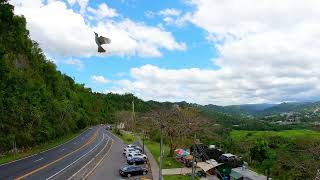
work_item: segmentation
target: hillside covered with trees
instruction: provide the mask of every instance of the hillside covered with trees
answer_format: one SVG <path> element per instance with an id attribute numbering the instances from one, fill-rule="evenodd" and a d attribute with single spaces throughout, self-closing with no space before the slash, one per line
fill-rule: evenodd
<path id="1" fill-rule="evenodd" d="M 136 111 L 146 111 L 150 108 L 146 103 L 130 94 L 123 95 L 94 93 L 82 84 L 77 84 L 73 79 L 57 70 L 56 65 L 46 58 L 44 54 L 36 42 L 30 39 L 28 30 L 26 28 L 26 21 L 24 17 L 14 15 L 13 11 L 14 7 L 5 0 L 1 0 L 0 3 L 0 153 L 11 149 L 13 142 L 16 142 L 18 148 L 29 147 L 66 135 L 72 132 L 76 132 L 88 126 L 100 123 L 113 122 L 114 118 L 115 112 L 119 110 L 130 110 L 134 98 Z"/>

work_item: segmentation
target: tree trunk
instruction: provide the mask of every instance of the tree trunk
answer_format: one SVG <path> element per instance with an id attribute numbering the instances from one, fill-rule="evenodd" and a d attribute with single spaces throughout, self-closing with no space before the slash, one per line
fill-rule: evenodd
<path id="1" fill-rule="evenodd" d="M 173 143 L 173 137 L 170 136 L 170 143 L 169 147 L 170 145 L 169 156 L 172 157 L 173 157 L 174 152 Z"/>

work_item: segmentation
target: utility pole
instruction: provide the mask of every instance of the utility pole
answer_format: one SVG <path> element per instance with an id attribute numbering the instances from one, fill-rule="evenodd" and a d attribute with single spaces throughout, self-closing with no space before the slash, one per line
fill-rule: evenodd
<path id="1" fill-rule="evenodd" d="M 197 154 L 197 150 L 196 139 L 196 133 L 194 136 L 193 154 L 192 167 L 192 180 L 196 179 L 195 178 L 196 167 L 194 167 L 195 162 Z"/>
<path id="2" fill-rule="evenodd" d="M 132 133 L 134 131 L 135 119 L 135 112 L 134 101 L 134 97 L 133 95 L 132 106 Z"/>
<path id="3" fill-rule="evenodd" d="M 195 148 L 193 149 L 193 159 L 192 159 L 192 180 L 194 180 L 195 179 L 195 167 L 194 167 L 194 163 L 195 163 L 195 156 L 196 156 L 195 150 L 196 151 Z M 194 146 L 195 147 L 195 146 Z"/>
<path id="4" fill-rule="evenodd" d="M 145 136 L 145 132 L 146 131 L 142 130 L 143 140 L 143 154 L 145 154 L 144 149 L 144 144 Z"/>
<path id="5" fill-rule="evenodd" d="M 161 138 L 160 143 L 160 159 L 159 174 L 159 180 L 162 180 L 162 172 L 163 156 L 163 130 L 164 126 L 161 121 L 160 130 L 160 134 Z"/>

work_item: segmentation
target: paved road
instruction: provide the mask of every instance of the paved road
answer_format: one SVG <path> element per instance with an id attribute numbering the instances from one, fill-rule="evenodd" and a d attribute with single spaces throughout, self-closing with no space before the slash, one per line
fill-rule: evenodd
<path id="1" fill-rule="evenodd" d="M 110 150 L 99 166 L 95 170 L 88 178 L 88 180 L 110 180 L 131 179 L 139 179 L 139 180 L 143 177 L 147 179 L 152 179 L 152 175 L 149 169 L 149 173 L 145 176 L 138 176 L 129 178 L 124 178 L 119 175 L 119 168 L 125 165 L 127 165 L 126 160 L 122 153 L 123 153 L 123 148 L 126 146 L 119 138 L 108 132 L 107 134 L 113 141 L 112 145 Z"/>
<path id="2" fill-rule="evenodd" d="M 105 128 L 102 126 L 95 126 L 90 128 L 84 132 L 74 139 L 60 146 L 24 159 L 19 160 L 8 164 L 0 165 L 0 180 L 13 179 L 66 179 L 75 173 L 89 161 L 95 155 L 99 152 L 110 139 L 105 133 Z"/>

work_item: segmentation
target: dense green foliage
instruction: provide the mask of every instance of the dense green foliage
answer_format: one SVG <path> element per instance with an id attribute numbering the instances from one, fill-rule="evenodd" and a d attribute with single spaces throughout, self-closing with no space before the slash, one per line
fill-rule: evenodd
<path id="1" fill-rule="evenodd" d="M 136 111 L 146 111 L 150 108 L 147 104 L 130 94 L 122 95 L 93 93 L 90 88 L 85 88 L 83 84 L 77 84 L 73 79 L 57 70 L 55 65 L 46 58 L 36 42 L 32 41 L 29 37 L 29 33 L 26 27 L 26 21 L 24 17 L 14 15 L 13 11 L 13 7 L 4 0 L 0 0 L 0 5 L 0 153 L 11 149 L 14 141 L 16 142 L 18 148 L 28 147 L 75 132 L 89 125 L 114 121 L 115 112 L 119 110 L 127 110 L 131 109 L 133 97 L 135 100 L 135 105 Z"/>
<path id="2" fill-rule="evenodd" d="M 307 130 L 294 130 L 292 131 L 266 132 L 262 131 L 241 131 L 231 132 L 231 136 L 232 142 L 229 151 L 243 157 L 247 162 L 248 160 L 250 166 L 263 173 L 267 174 L 266 170 L 270 170 L 270 174 L 273 179 L 314 179 L 317 171 L 320 167 L 320 143 L 319 132 L 315 132 Z"/>

